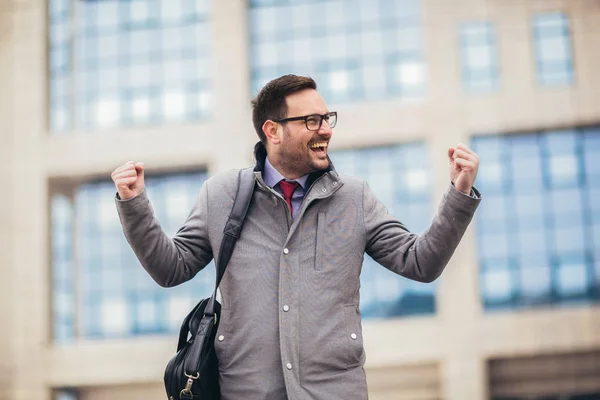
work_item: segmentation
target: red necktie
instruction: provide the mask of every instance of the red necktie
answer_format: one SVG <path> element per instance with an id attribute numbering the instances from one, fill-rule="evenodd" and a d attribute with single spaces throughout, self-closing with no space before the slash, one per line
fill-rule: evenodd
<path id="1" fill-rule="evenodd" d="M 290 209 L 290 211 L 293 215 L 293 207 L 291 201 L 292 196 L 295 190 L 300 186 L 298 182 L 294 181 L 290 182 L 283 180 L 282 179 L 279 183 L 281 191 L 282 191 L 284 198 L 286 201 Z"/>

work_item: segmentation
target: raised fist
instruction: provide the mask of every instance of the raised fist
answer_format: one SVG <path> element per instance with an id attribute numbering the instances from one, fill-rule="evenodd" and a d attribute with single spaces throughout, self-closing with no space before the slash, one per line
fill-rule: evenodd
<path id="1" fill-rule="evenodd" d="M 130 161 L 112 171 L 111 177 L 116 187 L 118 193 L 121 200 L 126 200 L 138 196 L 144 188 L 144 165 L 140 162 L 135 163 Z"/>
<path id="2" fill-rule="evenodd" d="M 469 195 L 476 179 L 479 163 L 479 156 L 464 144 L 460 143 L 454 148 L 448 148 L 448 155 L 450 167 L 450 177 L 456 188 L 460 191 Z"/>

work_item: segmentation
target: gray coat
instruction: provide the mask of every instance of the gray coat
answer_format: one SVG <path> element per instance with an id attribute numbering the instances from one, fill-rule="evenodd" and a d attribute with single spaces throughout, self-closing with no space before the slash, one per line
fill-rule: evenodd
<path id="1" fill-rule="evenodd" d="M 359 304 L 359 278 L 365 252 L 383 266 L 406 278 L 428 283 L 439 277 L 452 255 L 473 216 L 479 202 L 449 186 L 429 229 L 421 236 L 411 234 L 377 199 L 364 181 L 331 170 L 316 179 L 308 190 L 298 214 L 293 223 L 286 203 L 278 193 L 264 184 L 260 171 L 256 172 L 257 185 L 242 233 L 229 263 L 220 288 L 222 295 L 222 313 L 215 346 L 220 365 L 222 399 L 367 399 L 367 387 L 363 366 L 365 361 Z M 218 254 L 224 226 L 236 195 L 238 171 L 230 171 L 207 179 L 188 219 L 173 240 L 165 234 L 153 214 L 146 191 L 127 201 L 117 200 L 117 207 L 126 238 L 144 267 L 160 286 L 175 286 L 192 278 Z"/>

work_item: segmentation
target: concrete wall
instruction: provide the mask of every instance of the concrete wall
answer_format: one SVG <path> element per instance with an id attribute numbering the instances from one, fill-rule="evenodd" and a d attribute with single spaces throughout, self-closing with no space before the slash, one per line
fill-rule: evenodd
<path id="1" fill-rule="evenodd" d="M 12 73 L 13 31 L 11 18 L 12 14 L 10 5 L 6 5 L 0 9 L 0 88 L 0 143 L 0 189 L 0 261 L 0 272 L 2 276 L 0 283 L 0 320 L 5 321 L 2 325 L 0 345 L 0 398 L 10 398 L 12 390 L 12 380 L 15 375 L 13 365 L 15 360 L 13 324 L 14 316 L 14 305 L 16 301 L 16 296 L 12 289 L 12 282 L 14 278 L 14 255 L 12 249 L 14 240 L 13 235 L 15 224 L 12 214 L 13 202 L 10 190 L 13 186 L 14 154 L 11 102 L 13 88 L 10 79 Z"/>
<path id="2" fill-rule="evenodd" d="M 49 342 L 50 311 L 48 232 L 48 182 L 82 180 L 97 176 L 108 177 L 113 168 L 130 159 L 144 161 L 149 172 L 207 166 L 211 174 L 251 163 L 251 146 L 256 140 L 250 121 L 249 74 L 245 1 L 214 1 L 213 77 L 215 102 L 213 118 L 201 124 L 49 136 L 46 121 L 46 13 L 43 1 L 5 0 L 0 5 L 0 185 L 3 194 L 0 198 L 0 321 L 0 399 L 49 399 L 51 387 L 84 386 L 83 399 L 126 398 L 162 398 L 161 382 L 164 367 L 174 351 L 174 337 L 153 337 L 103 342 L 79 341 L 73 345 L 56 347 Z M 462 1 L 423 0 L 427 70 L 427 91 L 423 102 L 385 101 L 367 104 L 333 105 L 341 117 L 332 142 L 332 149 L 427 140 L 435 175 L 435 193 L 438 200 L 448 184 L 446 148 L 469 139 L 469 134 L 531 130 L 600 122 L 600 3 L 594 0 L 516 0 Z M 440 282 L 436 316 L 364 323 L 367 370 L 373 396 L 407 398 L 482 399 L 487 397 L 486 360 L 490 357 L 600 349 L 600 308 L 595 306 L 486 315 L 482 311 L 479 295 L 474 229 L 470 228 Z M 560 89 L 541 88 L 536 84 L 530 22 L 533 11 L 566 9 L 572 20 L 576 84 Z M 483 18 L 493 20 L 499 33 L 501 90 L 489 95 L 467 95 L 461 87 L 457 26 L 461 21 Z M 422 384 L 389 386 L 394 377 L 410 375 L 422 376 Z"/>
<path id="3" fill-rule="evenodd" d="M 0 318 L 2 318 L 0 370 L 0 397 L 14 399 L 34 398 L 43 400 L 48 392 L 46 384 L 41 377 L 45 374 L 46 364 L 43 360 L 49 323 L 48 298 L 47 205 L 47 195 L 44 157 L 45 141 L 45 106 L 44 97 L 46 81 L 44 36 L 45 32 L 44 8 L 41 2 L 29 1 L 12 2 L 4 0 L 0 9 L 0 115 L 1 144 L 0 183 L 2 189 L 0 234 L 2 241 L 0 264 L 2 275 L 0 286 L 2 305 Z"/>

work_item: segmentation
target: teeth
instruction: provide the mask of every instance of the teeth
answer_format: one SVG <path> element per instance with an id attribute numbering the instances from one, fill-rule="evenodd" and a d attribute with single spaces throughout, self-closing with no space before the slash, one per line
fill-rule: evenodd
<path id="1" fill-rule="evenodd" d="M 317 148 L 321 147 L 325 148 L 327 147 L 327 143 L 325 142 L 317 142 L 310 145 L 310 148 Z"/>

